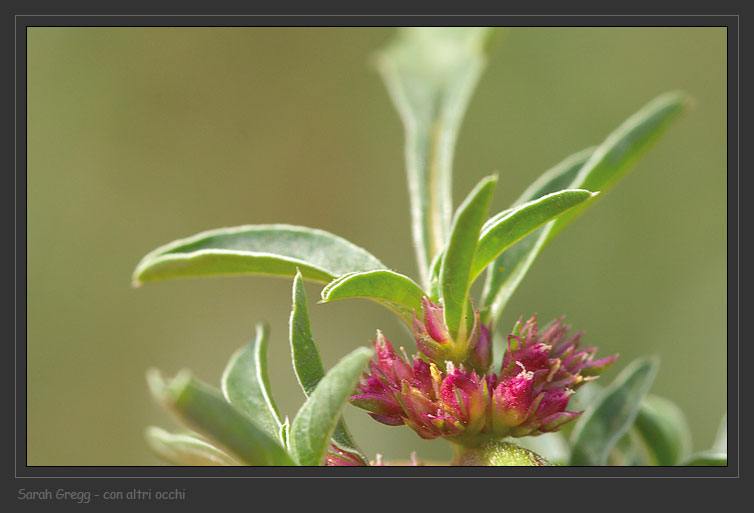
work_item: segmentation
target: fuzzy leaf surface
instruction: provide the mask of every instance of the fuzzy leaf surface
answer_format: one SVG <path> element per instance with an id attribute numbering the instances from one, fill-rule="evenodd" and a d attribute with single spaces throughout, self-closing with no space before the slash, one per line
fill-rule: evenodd
<path id="1" fill-rule="evenodd" d="M 279 413 L 271 392 L 267 368 L 267 350 L 269 334 L 269 326 L 263 322 L 256 326 L 256 333 L 254 341 L 235 352 L 226 367 L 221 379 L 221 388 L 225 399 L 240 412 L 246 415 L 264 429 L 272 436 L 279 436 L 281 424 Z"/>
<path id="2" fill-rule="evenodd" d="M 254 274 L 263 274 L 294 277 L 299 268 L 306 279 L 325 283 L 350 272 L 384 269 L 385 265 L 367 251 L 342 238 L 322 230 L 283 224 L 250 225 L 206 231 L 190 237 L 177 240 L 156 249 L 145 256 L 134 271 L 133 280 L 136 285 L 146 282 L 172 278 Z"/>
<path id="3" fill-rule="evenodd" d="M 293 288 L 293 305 L 289 325 L 289 334 L 294 371 L 304 393 L 308 399 L 325 374 L 318 348 L 311 332 L 306 295 L 301 274 L 299 272 L 294 279 Z M 360 459 L 367 466 L 368 460 L 354 440 L 342 416 L 336 426 L 332 436 L 334 443 L 342 450 Z"/>
<path id="4" fill-rule="evenodd" d="M 486 63 L 486 47 L 495 29 L 476 27 L 408 27 L 399 29 L 395 38 L 378 54 L 376 64 L 393 102 L 402 120 L 405 131 L 405 155 L 411 207 L 412 231 L 421 276 L 426 278 L 429 263 L 448 238 L 452 212 L 451 184 L 453 155 L 459 128 L 473 91 Z"/>
<path id="5" fill-rule="evenodd" d="M 499 255 L 512 245 L 540 227 L 594 196 L 596 194 L 585 190 L 574 189 L 560 191 L 548 194 L 515 208 L 507 210 L 493 217 L 483 225 L 478 243 L 478 247 L 471 274 L 473 280 Z"/>
<path id="6" fill-rule="evenodd" d="M 425 294 L 421 287 L 408 277 L 390 270 L 378 270 L 358 273 L 351 273 L 335 280 L 329 284 L 323 289 L 321 294 L 323 303 L 348 298 L 365 298 L 373 300 L 389 308 L 398 315 L 410 326 L 413 319 L 414 310 L 421 316 L 421 299 Z"/>
<path id="7" fill-rule="evenodd" d="M 497 176 L 490 176 L 481 180 L 469 194 L 457 210 L 454 217 L 449 243 L 443 254 L 439 278 L 439 287 L 444 308 L 444 319 L 452 338 L 464 338 L 468 333 L 468 327 L 473 320 L 473 316 L 469 306 L 468 295 L 472 280 L 472 268 L 476 255 L 481 228 L 484 224 L 497 180 Z"/>
<path id="8" fill-rule="evenodd" d="M 352 395 L 356 386 L 367 363 L 375 352 L 369 348 L 361 347 L 348 354 L 329 370 L 318 384 L 299 411 L 292 423 L 289 436 L 289 446 L 293 457 L 301 466 L 320 466 L 323 462 L 332 436 L 348 398 Z"/>

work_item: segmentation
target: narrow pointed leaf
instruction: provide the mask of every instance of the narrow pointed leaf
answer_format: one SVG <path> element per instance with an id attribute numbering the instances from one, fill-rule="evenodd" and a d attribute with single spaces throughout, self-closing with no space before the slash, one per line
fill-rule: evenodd
<path id="1" fill-rule="evenodd" d="M 444 246 L 435 256 L 432 261 L 428 272 L 428 280 L 427 278 L 429 296 L 432 301 L 438 303 L 440 296 L 439 284 L 440 280 L 440 270 L 443 257 L 447 246 Z"/>
<path id="2" fill-rule="evenodd" d="M 253 274 L 263 274 L 294 277 L 298 267 L 306 279 L 326 283 L 346 273 L 386 268 L 384 264 L 365 250 L 344 239 L 324 231 L 305 227 L 280 224 L 267 225 L 250 225 L 206 231 L 184 239 L 180 239 L 158 248 L 145 256 L 134 271 L 133 278 L 135 285 L 151 281 L 173 278 Z"/>
<path id="3" fill-rule="evenodd" d="M 289 447 L 294 458 L 301 466 L 317 466 L 323 463 L 332 436 L 348 398 L 352 395 L 366 365 L 375 352 L 368 348 L 361 347 L 350 353 L 338 362 L 322 379 L 299 411 L 292 423 L 289 436 Z"/>
<path id="4" fill-rule="evenodd" d="M 655 98 L 621 124 L 616 130 L 612 132 L 596 150 L 580 170 L 570 187 L 592 190 L 606 191 L 624 175 L 638 159 L 646 153 L 663 133 L 674 119 L 688 107 L 690 98 L 684 93 L 675 91 L 666 93 Z M 589 205 L 585 204 L 556 220 L 548 236 L 548 241 L 554 237 Z"/>
<path id="5" fill-rule="evenodd" d="M 178 466 L 238 466 L 240 463 L 219 449 L 195 436 L 187 434 L 174 434 L 157 427 L 149 427 L 146 432 L 146 438 L 149 446 L 155 454 L 167 462 Z"/>
<path id="6" fill-rule="evenodd" d="M 476 254 L 480 230 L 484 223 L 497 180 L 497 176 L 490 176 L 483 179 L 468 195 L 455 214 L 450 238 L 441 263 L 439 287 L 444 308 L 444 318 L 452 338 L 463 337 L 467 334 L 469 322 L 473 321 L 469 305 L 468 295 L 471 284 L 471 271 Z"/>
<path id="7" fill-rule="evenodd" d="M 727 466 L 727 453 L 711 451 L 705 451 L 703 452 L 696 453 L 682 463 L 683 466 Z"/>
<path id="8" fill-rule="evenodd" d="M 256 466 L 290 466 L 295 464 L 283 447 L 261 427 L 237 410 L 225 400 L 219 391 L 192 378 L 188 371 L 183 371 L 168 383 L 164 382 L 157 371 L 152 370 L 147 376 L 153 395 L 167 407 L 189 427 L 207 438 L 215 445 L 245 465 Z"/>
<path id="9" fill-rule="evenodd" d="M 414 311 L 421 313 L 421 299 L 426 293 L 411 279 L 401 274 L 388 270 L 379 270 L 348 274 L 330 283 L 323 289 L 321 294 L 323 302 L 330 302 L 336 300 L 348 298 L 364 298 L 371 299 L 389 308 L 399 315 L 408 325 L 412 323 Z"/>
<path id="10" fill-rule="evenodd" d="M 426 277 L 429 263 L 446 241 L 449 233 L 452 210 L 451 186 L 453 154 L 459 128 L 473 90 L 486 63 L 485 48 L 494 29 L 477 27 L 414 27 L 399 29 L 398 34 L 378 56 L 377 66 L 405 128 L 405 154 L 411 205 L 412 230 L 421 277 Z"/>
<path id="11" fill-rule="evenodd" d="M 482 228 L 478 244 L 477 254 L 472 269 L 472 281 L 500 254 L 513 244 L 543 225 L 561 215 L 597 194 L 584 190 L 574 189 L 561 191 L 549 194 L 515 208 L 510 209 L 491 219 Z"/>
<path id="12" fill-rule="evenodd" d="M 311 331 L 305 291 L 301 274 L 299 272 L 294 279 L 293 288 L 293 305 L 289 325 L 289 332 L 294 372 L 307 398 L 310 396 L 325 374 L 320 355 Z M 342 450 L 360 459 L 367 466 L 368 460 L 354 440 L 342 416 L 337 424 L 332 436 L 334 442 Z M 288 436 L 290 429 L 286 429 L 286 438 Z"/>
<path id="13" fill-rule="evenodd" d="M 641 405 L 656 375 L 658 366 L 656 359 L 641 359 L 633 362 L 620 373 L 613 383 L 604 389 L 594 405 L 579 418 L 572 434 L 572 450 L 571 465 L 580 466 L 605 465 L 610 451 L 633 424 Z"/>
<path id="14" fill-rule="evenodd" d="M 629 118 L 613 132 L 595 150 L 587 149 L 569 157 L 536 180 L 513 205 L 519 205 L 542 195 L 566 188 L 577 188 L 601 192 L 600 197 L 625 174 L 652 145 L 671 123 L 688 105 L 688 99 L 682 92 L 670 92 L 657 97 Z M 490 267 L 483 294 L 483 322 L 496 322 L 505 305 L 544 246 L 549 241 L 580 213 L 595 201 L 588 200 L 520 241 L 498 257 Z"/>
<path id="15" fill-rule="evenodd" d="M 642 403 L 634 425 L 638 434 L 651 452 L 654 465 L 667 466 L 675 465 L 687 457 L 691 449 L 691 432 L 685 417 L 683 413 L 677 405 L 671 401 L 655 395 L 648 395 Z"/>
<path id="16" fill-rule="evenodd" d="M 544 245 L 547 234 L 552 226 L 551 222 L 517 242 L 497 257 L 489 267 L 482 295 L 482 319 L 483 323 L 496 322 L 503 309 Z M 579 170 L 589 158 L 593 150 L 589 148 L 570 156 L 540 176 L 516 201 L 510 211 L 517 206 L 523 205 L 545 195 L 553 193 L 568 187 L 575 178 Z"/>
<path id="17" fill-rule="evenodd" d="M 281 423 L 279 413 L 271 393 L 268 375 L 266 358 L 269 332 L 269 326 L 265 323 L 259 323 L 256 328 L 256 335 L 254 341 L 240 349 L 232 356 L 224 371 L 221 381 L 222 392 L 227 401 L 231 404 L 240 412 L 246 415 L 273 436 L 279 436 Z"/>

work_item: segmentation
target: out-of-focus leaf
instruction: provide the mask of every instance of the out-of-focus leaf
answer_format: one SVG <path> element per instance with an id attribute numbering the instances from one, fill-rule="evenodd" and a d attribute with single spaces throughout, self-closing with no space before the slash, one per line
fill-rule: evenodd
<path id="1" fill-rule="evenodd" d="M 325 374 L 318 349 L 311 332 L 305 291 L 301 274 L 299 272 L 294 279 L 293 288 L 293 305 L 289 325 L 289 331 L 293 366 L 296 376 L 305 394 L 308 398 Z M 368 465 L 368 459 L 358 447 L 346 425 L 345 421 L 342 417 L 338 422 L 332 436 L 334 442 L 338 447 L 361 460 L 363 464 Z"/>
<path id="2" fill-rule="evenodd" d="M 611 466 L 650 466 L 656 464 L 650 450 L 637 430 L 633 425 L 620 440 L 615 445 L 608 454 L 607 464 Z"/>
<path id="3" fill-rule="evenodd" d="M 321 293 L 323 303 L 346 298 L 364 298 L 371 299 L 389 308 L 402 318 L 407 325 L 411 326 L 415 310 L 421 317 L 421 298 L 426 294 L 413 280 L 401 274 L 388 270 L 379 270 L 357 273 L 351 273 L 335 280 L 326 286 Z"/>
<path id="4" fill-rule="evenodd" d="M 294 277 L 298 267 L 306 279 L 327 283 L 336 278 L 350 272 L 384 269 L 385 265 L 365 250 L 344 239 L 324 231 L 305 227 L 280 224 L 267 225 L 250 225 L 206 231 L 184 239 L 180 239 L 158 248 L 146 255 L 134 270 L 133 279 L 135 286 L 145 282 L 171 278 L 240 274 L 264 274 Z"/>
<path id="5" fill-rule="evenodd" d="M 266 358 L 269 332 L 269 326 L 265 323 L 259 323 L 256 328 L 256 335 L 254 341 L 235 352 L 224 370 L 221 381 L 221 388 L 225 399 L 240 412 L 246 415 L 264 429 L 272 436 L 279 436 L 281 424 L 278 410 L 271 393 L 268 375 Z"/>
<path id="6" fill-rule="evenodd" d="M 707 451 L 694 454 L 682 463 L 683 466 L 727 466 L 727 453 L 712 451 Z"/>
<path id="7" fill-rule="evenodd" d="M 671 92 L 657 97 L 629 118 L 614 131 L 594 150 L 588 149 L 571 156 L 547 172 L 533 183 L 514 205 L 524 203 L 542 195 L 566 188 L 575 188 L 600 191 L 600 198 L 646 152 L 669 125 L 686 107 L 689 102 L 685 93 Z M 483 295 L 483 321 L 495 323 L 507 302 L 540 251 L 546 244 L 580 213 L 594 203 L 593 199 L 581 204 L 522 240 L 500 255 L 490 267 Z"/>
<path id="8" fill-rule="evenodd" d="M 585 190 L 573 189 L 551 193 L 512 209 L 507 210 L 492 218 L 482 227 L 476 256 L 471 273 L 473 280 L 500 254 L 513 244 L 543 225 L 597 194 Z"/>
<path id="9" fill-rule="evenodd" d="M 567 465 L 570 458 L 570 447 L 567 440 L 563 434 L 558 431 L 555 432 L 542 434 L 537 436 L 530 436 L 517 438 L 516 443 L 521 446 L 540 455 L 550 462 L 556 465 Z"/>
<path id="10" fill-rule="evenodd" d="M 722 418 L 721 422 L 718 428 L 715 440 L 711 449 L 715 452 L 722 453 L 727 453 L 727 411 Z"/>
<path id="11" fill-rule="evenodd" d="M 657 373 L 658 363 L 655 358 L 636 360 L 623 370 L 612 384 L 605 388 L 594 405 L 579 418 L 572 434 L 572 446 L 571 465 L 580 466 L 605 465 L 610 451 L 620 439 L 631 427 L 638 413 L 642 401 L 646 395 Z"/>
<path id="12" fill-rule="evenodd" d="M 242 463 L 251 466 L 290 466 L 295 464 L 283 447 L 262 428 L 238 411 L 222 397 L 221 392 L 192 378 L 188 371 L 182 371 L 167 384 L 157 371 L 153 369 L 148 374 L 148 382 L 153 395 L 185 423 L 190 428 L 205 436 L 214 444 Z"/>
<path id="13" fill-rule="evenodd" d="M 638 435 L 644 441 L 652 456 L 651 465 L 669 466 L 676 465 L 690 453 L 691 447 L 691 433 L 684 414 L 676 404 L 664 398 L 649 394 L 642 403 L 634 425 Z"/>
<path id="14" fill-rule="evenodd" d="M 454 217 L 449 243 L 444 252 L 441 264 L 439 286 L 444 308 L 444 320 L 453 339 L 464 339 L 473 321 L 473 315 L 469 305 L 468 295 L 472 279 L 471 272 L 476 253 L 480 230 L 484 222 L 497 180 L 497 176 L 490 176 L 481 180 L 459 207 Z"/>
<path id="15" fill-rule="evenodd" d="M 321 380 L 299 411 L 292 423 L 289 436 L 289 445 L 291 453 L 300 466 L 317 466 L 323 463 L 332 436 L 348 398 L 352 395 L 356 386 L 367 363 L 374 353 L 370 348 L 361 347 L 350 353 L 338 362 Z"/>
<path id="16" fill-rule="evenodd" d="M 496 258 L 489 268 L 482 295 L 482 322 L 495 324 L 503 309 L 544 245 L 547 235 L 553 224 L 549 223 L 514 244 Z M 594 149 L 590 148 L 572 155 L 540 176 L 514 203 L 514 207 L 523 205 L 540 197 L 568 188 L 585 162 L 589 159 Z"/>
<path id="17" fill-rule="evenodd" d="M 406 137 L 405 152 L 411 205 L 412 233 L 417 253 L 420 275 L 426 280 L 428 267 L 434 255 L 447 242 L 452 212 L 451 184 L 452 180 L 452 161 L 457 134 L 471 95 L 486 62 L 485 49 L 494 29 L 475 27 L 413 27 L 399 29 L 397 36 L 378 54 L 377 65 L 391 98 L 403 121 Z"/>
<path id="18" fill-rule="evenodd" d="M 605 139 L 580 170 L 570 187 L 592 190 L 606 191 L 624 175 L 630 168 L 653 144 L 664 132 L 675 118 L 686 109 L 690 101 L 685 93 L 676 91 L 662 94 L 651 101 L 625 121 Z M 589 205 L 585 204 L 555 220 L 552 230 L 548 235 L 548 240 L 552 239 L 584 209 Z"/>
<path id="19" fill-rule="evenodd" d="M 219 449 L 195 436 L 187 434 L 173 434 L 155 426 L 147 428 L 146 437 L 149 446 L 157 456 L 174 465 L 185 466 L 237 466 L 241 464 Z"/>

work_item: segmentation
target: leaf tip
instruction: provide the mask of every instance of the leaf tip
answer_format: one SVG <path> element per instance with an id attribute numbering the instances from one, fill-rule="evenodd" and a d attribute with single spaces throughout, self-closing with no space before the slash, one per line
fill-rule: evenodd
<path id="1" fill-rule="evenodd" d="M 163 429 L 156 426 L 148 426 L 144 431 L 145 438 L 151 447 L 155 443 L 163 440 L 168 433 L 168 432 Z"/>
<path id="2" fill-rule="evenodd" d="M 166 382 L 160 370 L 153 368 L 147 369 L 146 379 L 150 392 L 154 398 L 161 402 L 165 400 Z"/>
<path id="3" fill-rule="evenodd" d="M 176 374 L 169 382 L 164 382 L 163 397 L 170 402 L 175 402 L 184 392 L 192 380 L 192 373 L 187 369 L 183 369 Z"/>

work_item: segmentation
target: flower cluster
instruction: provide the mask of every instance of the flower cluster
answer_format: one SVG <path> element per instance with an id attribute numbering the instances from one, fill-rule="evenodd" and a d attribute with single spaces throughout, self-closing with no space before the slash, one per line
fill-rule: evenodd
<path id="1" fill-rule="evenodd" d="M 583 384 L 598 377 L 618 356 L 595 360 L 596 347 L 579 349 L 582 331 L 566 338 L 568 328 L 559 318 L 539 334 L 536 315 L 523 324 L 519 321 L 508 339 L 508 348 L 499 373 L 486 373 L 447 361 L 442 369 L 432 356 L 426 354 L 425 332 L 434 339 L 438 328 L 432 324 L 439 316 L 432 317 L 427 314 L 424 330 L 417 329 L 417 341 L 421 340 L 419 353 L 410 360 L 405 352 L 399 357 L 390 341 L 379 331 L 375 342 L 376 356 L 351 399 L 353 404 L 368 411 L 373 418 L 387 425 L 408 425 L 424 439 L 444 437 L 462 444 L 475 443 L 482 439 L 535 435 L 556 430 L 582 413 L 566 411 L 570 395 Z M 490 343 L 487 333 L 485 343 Z"/>

